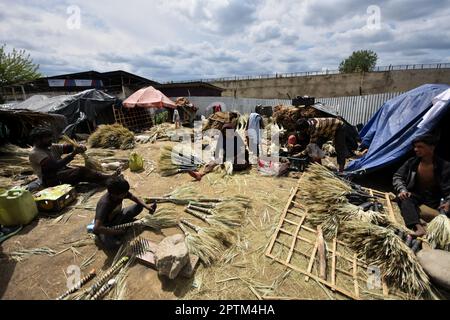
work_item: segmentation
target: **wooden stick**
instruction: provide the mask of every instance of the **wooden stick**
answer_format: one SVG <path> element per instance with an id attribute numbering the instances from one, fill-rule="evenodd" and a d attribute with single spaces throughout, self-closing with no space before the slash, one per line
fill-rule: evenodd
<path id="1" fill-rule="evenodd" d="M 327 264 L 326 253 L 326 249 L 324 240 L 321 226 L 317 226 L 317 241 L 318 247 L 319 267 L 319 277 L 324 280 L 326 280 L 327 274 L 326 270 Z"/>
<path id="2" fill-rule="evenodd" d="M 359 290 L 359 286 L 357 276 L 357 254 L 355 253 L 353 257 L 353 270 L 354 288 L 356 297 L 359 297 L 360 295 Z"/>
<path id="3" fill-rule="evenodd" d="M 300 272 L 325 285 L 331 288 L 332 284 L 318 277 L 313 274 L 309 273 L 302 269 L 294 265 L 290 264 L 286 264 L 285 261 L 276 257 L 271 254 L 268 254 L 267 256 L 283 265 L 284 265 L 296 271 Z M 341 293 L 346 296 L 355 300 L 361 300 L 352 293 L 344 289 L 337 286 L 333 286 L 336 291 Z"/>
<path id="4" fill-rule="evenodd" d="M 306 217 L 306 215 L 304 215 L 298 225 L 296 229 L 295 234 L 293 237 L 292 243 L 291 246 L 290 251 L 286 260 L 287 263 L 289 263 L 292 257 L 297 240 L 298 239 L 300 230 L 303 223 Z"/>
<path id="5" fill-rule="evenodd" d="M 331 275 L 332 279 L 331 280 L 333 285 L 337 284 L 336 283 L 336 257 L 337 245 L 337 241 L 335 237 L 333 240 L 333 245 L 332 260 L 332 264 Z M 332 290 L 334 291 L 333 288 Z"/>
<path id="6" fill-rule="evenodd" d="M 298 186 L 296 186 L 292 192 L 285 207 L 283 211 L 283 213 L 280 217 L 280 219 L 278 225 L 277 230 L 280 229 L 283 223 L 283 221 L 285 218 L 290 205 L 293 200 L 293 199 L 297 193 L 298 189 Z M 273 236 L 266 251 L 266 255 L 270 254 L 272 250 L 275 243 L 275 241 L 278 235 L 278 232 L 276 231 Z"/>
<path id="7" fill-rule="evenodd" d="M 309 262 L 307 269 L 307 272 L 310 273 L 311 273 L 312 269 L 316 256 L 317 251 L 318 249 L 319 243 L 316 239 L 316 243 L 313 249 Z M 308 282 L 309 280 L 309 276 L 305 276 L 305 281 Z"/>
<path id="8" fill-rule="evenodd" d="M 259 300 L 263 300 L 262 298 L 256 290 L 251 286 L 249 286 L 249 288 L 255 295 L 258 299 Z"/>
<path id="9" fill-rule="evenodd" d="M 396 220 L 392 205 L 388 194 L 386 192 L 385 197 L 387 203 L 389 216 L 390 216 L 392 221 L 396 223 L 397 223 L 397 220 Z"/>

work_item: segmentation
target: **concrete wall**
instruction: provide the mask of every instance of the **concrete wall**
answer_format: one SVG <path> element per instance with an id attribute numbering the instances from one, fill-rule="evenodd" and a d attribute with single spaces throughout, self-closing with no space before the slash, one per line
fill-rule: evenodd
<path id="1" fill-rule="evenodd" d="M 323 75 L 279 78 L 244 80 L 219 81 L 210 83 L 225 89 L 222 93 L 222 96 L 230 96 L 250 98 L 269 99 L 288 99 L 288 93 L 291 98 L 300 95 L 305 95 L 319 97 L 330 97 L 351 96 L 392 92 L 407 91 L 426 83 L 437 83 L 450 84 L 450 68 L 445 69 L 430 69 L 391 71 L 379 72 Z"/>

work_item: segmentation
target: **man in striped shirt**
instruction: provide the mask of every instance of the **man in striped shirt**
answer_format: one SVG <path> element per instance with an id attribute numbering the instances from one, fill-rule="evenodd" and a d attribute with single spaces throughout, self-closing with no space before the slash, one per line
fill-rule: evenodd
<path id="1" fill-rule="evenodd" d="M 296 122 L 297 128 L 300 135 L 309 136 L 309 144 L 316 144 L 320 147 L 325 142 L 329 140 L 334 140 L 334 143 L 337 155 L 337 162 L 339 166 L 339 170 L 341 173 L 344 169 L 345 161 L 349 154 L 345 139 L 345 125 L 343 121 L 337 118 L 312 118 L 308 119 L 301 119 Z"/>

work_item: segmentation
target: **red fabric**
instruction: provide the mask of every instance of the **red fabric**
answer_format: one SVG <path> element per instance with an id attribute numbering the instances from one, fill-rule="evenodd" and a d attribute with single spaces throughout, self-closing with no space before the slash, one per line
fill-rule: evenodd
<path id="1" fill-rule="evenodd" d="M 288 138 L 288 144 L 293 145 L 295 145 L 297 142 L 296 136 L 294 135 L 290 135 Z"/>
<path id="2" fill-rule="evenodd" d="M 164 108 L 162 107 L 176 108 L 176 104 L 162 93 L 158 90 L 150 86 L 151 87 L 144 88 L 137 91 L 130 96 L 123 102 L 123 106 L 127 108 L 141 107 L 146 108 Z"/>

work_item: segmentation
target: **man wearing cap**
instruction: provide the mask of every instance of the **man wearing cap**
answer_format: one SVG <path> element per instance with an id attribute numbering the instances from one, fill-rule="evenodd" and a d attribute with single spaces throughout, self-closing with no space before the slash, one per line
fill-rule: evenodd
<path id="1" fill-rule="evenodd" d="M 413 145 L 416 156 L 407 160 L 403 166 L 393 175 L 393 185 L 398 194 L 399 207 L 404 220 L 407 227 L 415 231 L 415 236 L 423 236 L 427 232 L 420 222 L 420 212 L 419 205 L 425 205 L 434 209 L 439 209 L 448 215 L 450 207 L 450 163 L 440 158 L 434 153 L 437 140 L 434 136 L 428 134 L 417 137 L 413 141 Z"/>

